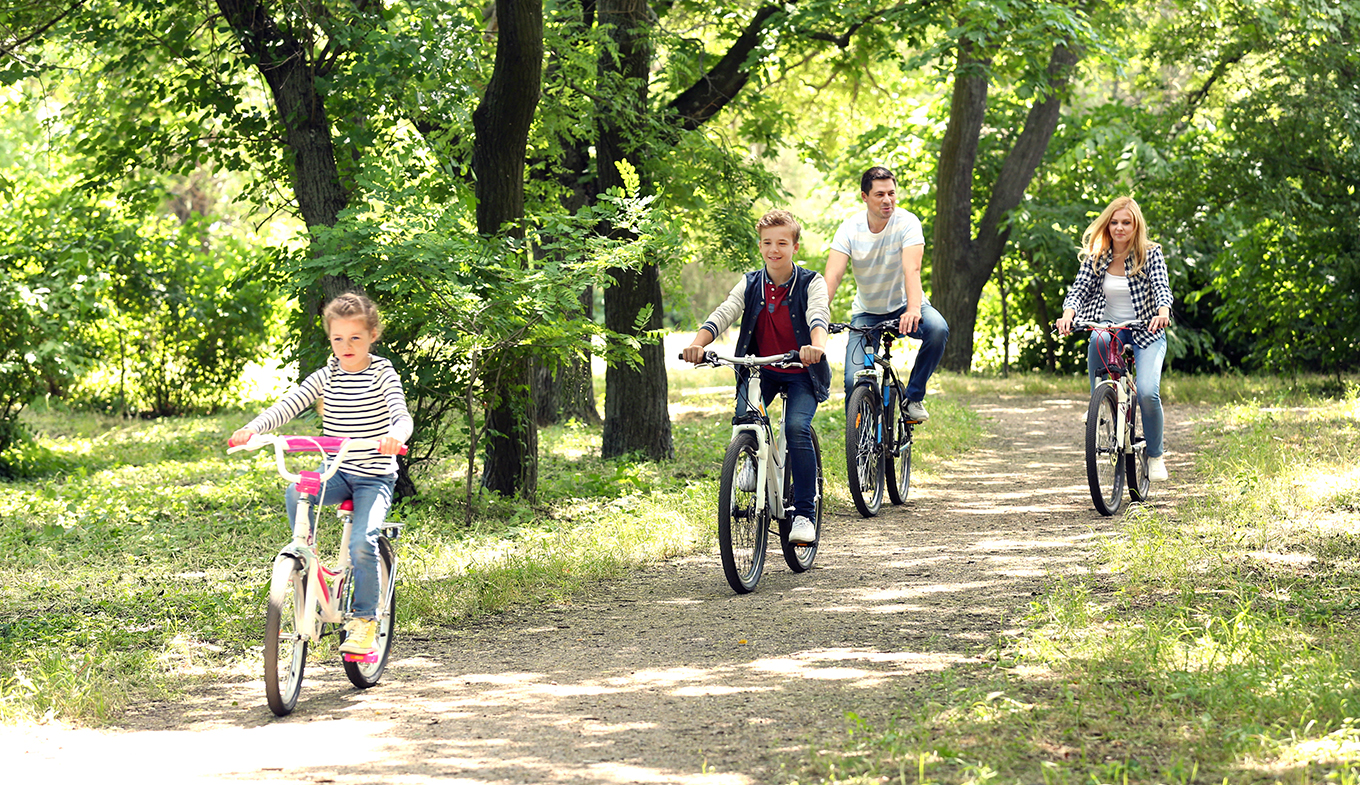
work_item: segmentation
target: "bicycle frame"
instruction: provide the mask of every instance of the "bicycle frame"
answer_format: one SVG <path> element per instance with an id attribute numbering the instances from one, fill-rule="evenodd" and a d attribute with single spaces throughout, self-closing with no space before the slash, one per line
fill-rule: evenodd
<path id="1" fill-rule="evenodd" d="M 346 455 L 354 449 L 377 448 L 377 440 L 324 437 L 294 437 L 265 434 L 253 437 L 245 444 L 229 448 L 228 453 L 244 450 L 254 450 L 273 444 L 278 473 L 297 487 L 299 494 L 294 520 L 291 542 L 283 547 L 275 558 L 292 558 L 300 561 L 307 578 L 303 604 L 297 611 L 295 622 L 298 639 L 305 638 L 319 643 L 324 623 L 344 623 L 349 615 L 345 608 L 345 591 L 352 573 L 349 545 L 353 527 L 352 501 L 340 504 L 339 515 L 342 526 L 337 569 L 326 567 L 316 550 L 316 531 L 320 516 L 312 512 L 325 485 L 338 471 Z M 323 456 L 323 471 L 294 473 L 287 469 L 284 456 L 289 452 L 320 452 Z M 378 616 L 382 616 L 390 604 L 396 582 L 397 566 L 394 562 L 385 590 L 379 598 Z M 329 460 L 324 457 L 333 452 Z"/>
<path id="2" fill-rule="evenodd" d="M 863 379 L 868 379 L 880 396 L 884 412 L 888 411 L 898 403 L 893 400 L 893 384 L 882 384 L 886 375 L 897 377 L 891 366 L 890 348 L 895 334 L 887 331 L 896 329 L 897 324 L 896 320 L 888 320 L 866 328 L 861 328 L 848 324 L 833 325 L 833 332 L 848 330 L 864 333 L 865 337 L 863 368 L 854 373 L 854 385 L 857 386 Z M 872 332 L 879 332 L 883 347 L 882 355 L 873 347 L 873 343 L 870 339 Z M 876 443 L 881 446 L 884 442 L 883 421 L 879 420 Z"/>
<path id="3" fill-rule="evenodd" d="M 714 354 L 718 359 L 733 364 L 747 367 L 750 371 L 747 383 L 747 399 L 748 414 L 757 414 L 757 422 L 734 422 L 731 439 L 736 439 L 741 432 L 751 432 L 757 441 L 757 509 L 770 509 L 772 517 L 782 521 L 787 515 L 783 496 L 784 486 L 783 480 L 785 464 L 787 460 L 787 446 L 785 432 L 785 407 L 781 407 L 780 429 L 777 438 L 772 433 L 772 428 L 761 396 L 760 375 L 756 366 L 773 363 L 759 361 L 783 359 L 783 356 L 737 359 Z M 767 499 L 774 503 L 766 505 Z"/>
<path id="4" fill-rule="evenodd" d="M 1107 333 L 1110 337 L 1104 361 L 1105 378 L 1096 382 L 1095 391 L 1106 385 L 1113 385 L 1116 391 L 1118 408 L 1117 413 L 1119 426 L 1116 430 L 1117 440 L 1117 451 L 1122 454 L 1134 453 L 1135 446 L 1132 442 L 1132 427 L 1133 411 L 1131 407 L 1137 405 L 1135 400 L 1136 390 L 1133 380 L 1136 371 L 1130 364 L 1133 358 L 1126 359 L 1123 353 L 1125 345 L 1118 335 L 1120 330 L 1143 323 L 1139 320 L 1130 320 L 1118 324 L 1108 323 L 1085 322 L 1074 326 L 1079 329 L 1089 329 L 1093 335 L 1097 332 Z"/>

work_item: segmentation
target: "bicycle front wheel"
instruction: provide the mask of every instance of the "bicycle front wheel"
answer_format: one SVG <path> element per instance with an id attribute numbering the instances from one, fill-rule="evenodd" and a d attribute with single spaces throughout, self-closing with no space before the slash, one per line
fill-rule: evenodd
<path id="1" fill-rule="evenodd" d="M 899 383 L 894 384 L 894 404 L 885 411 L 884 433 L 892 436 L 892 443 L 885 445 L 885 471 L 888 494 L 892 504 L 901 505 L 907 500 L 910 486 L 912 425 L 907 422 L 904 409 L 905 403 L 905 387 Z"/>
<path id="2" fill-rule="evenodd" d="M 756 587 L 763 570 L 768 532 L 767 525 L 770 518 L 768 501 L 758 509 L 757 500 L 760 495 L 753 478 L 757 473 L 757 440 L 750 432 L 737 433 L 727 449 L 721 473 L 719 497 L 718 531 L 722 566 L 729 585 L 739 594 L 749 593 Z M 749 464 L 750 470 L 742 471 Z"/>
<path id="3" fill-rule="evenodd" d="M 792 571 L 800 573 L 810 569 L 817 553 L 822 518 L 824 481 L 819 439 L 814 429 L 811 436 L 816 463 L 816 479 L 814 509 L 812 520 L 818 539 L 810 544 L 791 543 L 786 535 L 791 525 L 791 519 L 781 527 L 781 547 L 786 562 Z M 792 472 L 791 466 L 786 466 L 785 477 L 785 500 L 793 499 Z"/>
<path id="4" fill-rule="evenodd" d="M 1120 453 L 1118 443 L 1118 432 L 1122 425 L 1118 418 L 1118 397 L 1114 384 L 1100 384 L 1092 395 L 1088 411 L 1086 441 L 1086 462 L 1089 486 L 1094 506 L 1100 514 L 1108 516 L 1116 514 L 1122 506 L 1125 476 L 1124 456 Z"/>
<path id="5" fill-rule="evenodd" d="M 293 710 L 299 697 L 305 665 L 308 641 L 299 634 L 301 616 L 305 611 L 305 576 L 301 563 L 293 557 L 281 555 L 274 560 L 266 618 L 266 628 L 264 640 L 264 672 L 267 702 L 272 712 L 278 716 L 285 716 Z"/>
<path id="6" fill-rule="evenodd" d="M 852 390 L 847 411 L 846 434 L 846 451 L 848 484 L 855 505 L 862 517 L 873 517 L 880 511 L 884 490 L 884 453 L 882 448 L 881 405 L 876 388 L 869 384 L 859 384 Z"/>
<path id="7" fill-rule="evenodd" d="M 345 673 L 354 686 L 363 689 L 376 685 L 381 677 L 388 661 L 395 634 L 395 614 L 396 598 L 395 575 L 395 557 L 392 545 L 386 537 L 379 537 L 378 544 L 379 557 L 378 561 L 380 601 L 377 632 L 373 654 L 361 661 L 342 660 Z"/>

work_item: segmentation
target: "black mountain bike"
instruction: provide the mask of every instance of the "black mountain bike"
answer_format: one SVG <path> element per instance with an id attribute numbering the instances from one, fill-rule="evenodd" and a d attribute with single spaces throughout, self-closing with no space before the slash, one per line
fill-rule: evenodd
<path id="1" fill-rule="evenodd" d="M 848 398 L 846 428 L 846 454 L 848 483 L 855 506 L 863 517 L 874 517 L 880 510 L 885 488 L 893 505 L 902 504 L 907 500 L 910 487 L 913 428 L 921 422 L 908 416 L 905 386 L 891 364 L 891 349 L 893 341 L 902 337 L 896 330 L 897 320 L 889 320 L 866 328 L 837 322 L 830 326 L 830 334 L 849 330 L 865 336 L 864 367 L 855 373 L 855 383 Z M 872 348 L 881 341 L 881 353 Z"/>

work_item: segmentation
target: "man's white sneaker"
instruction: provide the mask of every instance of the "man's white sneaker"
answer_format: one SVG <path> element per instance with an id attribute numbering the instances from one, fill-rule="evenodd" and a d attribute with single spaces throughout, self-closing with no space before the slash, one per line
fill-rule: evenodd
<path id="1" fill-rule="evenodd" d="M 906 411 L 909 421 L 924 422 L 929 419 L 929 414 L 923 404 L 923 401 L 909 401 L 906 406 Z"/>
<path id="2" fill-rule="evenodd" d="M 1166 481 L 1168 478 L 1168 473 L 1165 465 L 1164 456 L 1148 457 L 1148 478 L 1153 481 Z"/>
<path id="3" fill-rule="evenodd" d="M 789 542 L 801 544 L 811 544 L 816 542 L 816 531 L 812 522 L 807 516 L 795 516 L 791 526 L 789 536 Z"/>
<path id="4" fill-rule="evenodd" d="M 748 457 L 743 460 L 741 466 L 738 470 L 736 479 L 736 483 L 740 491 L 748 493 L 755 491 L 758 477 L 755 461 Z"/>

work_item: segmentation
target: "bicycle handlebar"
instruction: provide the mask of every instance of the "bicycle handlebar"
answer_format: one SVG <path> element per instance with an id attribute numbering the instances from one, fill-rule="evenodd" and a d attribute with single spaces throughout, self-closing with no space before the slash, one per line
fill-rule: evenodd
<path id="1" fill-rule="evenodd" d="M 275 449 L 277 469 L 282 477 L 290 482 L 301 481 L 301 475 L 288 471 L 284 461 L 284 454 L 294 452 L 320 452 L 334 455 L 335 459 L 330 466 L 319 478 L 323 481 L 330 479 L 338 470 L 345 456 L 354 450 L 369 449 L 377 450 L 379 446 L 379 440 L 335 437 L 292 436 L 273 434 L 254 434 L 246 443 L 228 447 L 227 454 L 243 451 L 255 451 L 271 444 Z M 407 447 L 403 444 L 398 454 L 407 454 Z"/>
<path id="2" fill-rule="evenodd" d="M 890 330 L 898 337 L 903 337 L 897 329 L 899 322 L 898 320 L 886 320 L 874 325 L 866 327 L 857 326 L 847 323 L 832 323 L 828 329 L 828 334 L 836 334 L 847 330 L 864 334 L 868 334 L 877 331 L 886 331 Z"/>
<path id="3" fill-rule="evenodd" d="M 1095 322 L 1089 321 L 1078 323 L 1074 323 L 1073 329 L 1122 329 L 1128 327 L 1138 327 L 1146 325 L 1146 321 L 1138 319 L 1133 319 L 1118 323 L 1104 322 Z"/>
<path id="4" fill-rule="evenodd" d="M 711 350 L 705 350 L 703 360 L 695 366 L 713 366 L 728 365 L 749 367 L 771 365 L 786 368 L 801 368 L 806 366 L 799 360 L 799 351 L 792 350 L 783 354 L 759 357 L 749 355 L 745 357 L 734 357 L 723 355 Z M 678 358 L 684 360 L 682 353 Z"/>

